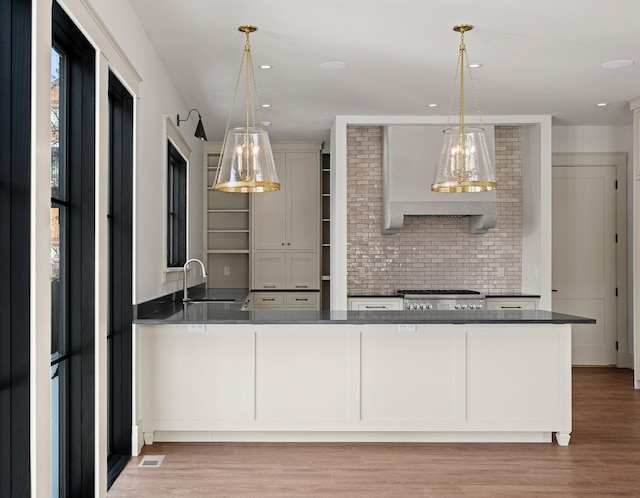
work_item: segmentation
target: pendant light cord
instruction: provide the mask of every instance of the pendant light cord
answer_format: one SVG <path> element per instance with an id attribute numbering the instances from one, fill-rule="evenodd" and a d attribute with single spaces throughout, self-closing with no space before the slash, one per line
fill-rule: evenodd
<path id="1" fill-rule="evenodd" d="M 464 111 L 465 105 L 464 82 L 464 72 L 465 62 L 468 69 L 468 75 L 470 80 L 479 121 L 482 127 L 483 122 L 476 88 L 470 68 L 469 64 L 468 55 L 464 41 L 464 35 L 465 29 L 460 29 L 461 39 L 455 75 L 450 97 L 450 101 L 446 126 L 448 129 L 450 126 L 450 121 L 453 110 L 456 92 L 456 85 L 460 74 L 460 107 L 459 114 L 460 128 L 465 128 Z"/>
<path id="2" fill-rule="evenodd" d="M 247 27 L 241 27 L 246 35 L 246 41 L 235 85 L 232 101 L 229 112 L 222 144 L 222 151 L 224 151 L 226 144 L 234 107 L 238 92 L 240 79 L 242 75 L 243 66 L 245 69 L 245 83 L 246 87 L 245 92 L 245 117 L 247 138 L 249 126 L 256 127 L 256 113 L 258 118 L 258 128 L 263 131 L 260 109 L 258 103 L 258 95 L 251 53 L 250 40 L 250 35 L 251 29 Z M 213 185 L 217 184 L 222 160 L 222 152 L 218 160 L 218 166 Z"/>

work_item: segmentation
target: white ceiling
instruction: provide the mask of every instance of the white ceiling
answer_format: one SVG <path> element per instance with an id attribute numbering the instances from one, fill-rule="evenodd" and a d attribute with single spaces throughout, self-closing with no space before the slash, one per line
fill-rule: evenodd
<path id="1" fill-rule="evenodd" d="M 199 108 L 209 141 L 222 141 L 246 37 L 236 29 L 243 24 L 255 24 L 259 30 L 250 36 L 259 100 L 273 106 L 262 110 L 262 119 L 273 123 L 267 128 L 272 140 L 326 140 L 335 115 L 447 115 L 460 38 L 452 29 L 455 24 L 470 23 L 475 28 L 464 36 L 470 61 L 484 64 L 472 72 L 483 115 L 536 114 L 552 115 L 554 124 L 623 125 L 631 122 L 628 100 L 640 95 L 640 0 L 325 0 L 312 2 L 300 0 L 131 0 L 150 39 L 188 107 Z M 604 70 L 601 64 L 618 59 L 632 59 L 636 63 L 623 69 Z M 341 71 L 323 71 L 318 65 L 330 61 L 347 62 L 348 68 Z M 243 114 L 244 87 L 234 109 Z M 472 97 L 467 102 L 467 115 L 476 115 Z M 274 65 L 270 70 L 257 69 L 260 64 Z M 595 107 L 598 102 L 608 102 L 608 107 Z M 240 117 L 231 126 L 242 126 Z"/>

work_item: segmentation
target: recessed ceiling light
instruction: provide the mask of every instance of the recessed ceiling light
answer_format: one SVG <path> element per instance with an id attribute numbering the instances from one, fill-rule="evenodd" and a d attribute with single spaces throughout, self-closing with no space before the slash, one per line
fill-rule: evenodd
<path id="1" fill-rule="evenodd" d="M 324 70 L 342 70 L 347 68 L 348 64 L 344 62 L 324 62 L 319 65 L 320 68 Z"/>
<path id="2" fill-rule="evenodd" d="M 622 68 L 630 66 L 634 64 L 634 61 L 630 60 L 626 60 L 622 59 L 624 60 L 615 60 L 603 63 L 601 67 L 605 69 L 615 69 Z"/>
<path id="3" fill-rule="evenodd" d="M 259 68 L 262 69 L 270 69 L 273 67 L 270 65 L 260 65 Z"/>
<path id="4" fill-rule="evenodd" d="M 270 108 L 271 106 L 271 104 L 261 104 L 261 107 L 264 108 Z"/>
<path id="5" fill-rule="evenodd" d="M 473 64 L 469 64 L 469 68 L 477 68 L 482 67 L 482 64 L 478 63 L 471 63 Z"/>
<path id="6" fill-rule="evenodd" d="M 433 108 L 438 106 L 438 104 L 434 103 L 430 104 L 428 104 L 427 107 Z"/>
<path id="7" fill-rule="evenodd" d="M 604 107 L 609 105 L 609 104 L 605 102 L 600 102 L 602 103 L 597 103 L 596 106 L 600 107 Z"/>

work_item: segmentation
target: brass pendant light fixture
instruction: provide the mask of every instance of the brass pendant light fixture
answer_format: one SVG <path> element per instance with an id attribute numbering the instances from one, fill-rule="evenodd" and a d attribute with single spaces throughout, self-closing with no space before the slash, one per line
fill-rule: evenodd
<path id="1" fill-rule="evenodd" d="M 460 33 L 461 39 L 457 66 L 451 96 L 447 127 L 444 131 L 445 140 L 437 167 L 431 190 L 435 192 L 455 193 L 460 192 L 482 192 L 496 189 L 495 168 L 491 161 L 482 123 L 477 95 L 470 69 L 469 76 L 472 86 L 479 119 L 481 126 L 466 126 L 464 110 L 465 97 L 464 92 L 464 76 L 465 64 L 469 69 L 469 65 L 464 38 L 464 33 L 474 27 L 469 24 L 454 25 L 453 30 Z M 449 126 L 458 76 L 460 71 L 460 97 L 459 126 L 454 127 Z"/>
<path id="2" fill-rule="evenodd" d="M 229 192 L 252 193 L 278 191 L 280 187 L 268 133 L 263 128 L 260 113 L 249 39 L 249 35 L 258 29 L 253 25 L 242 25 L 237 29 L 246 34 L 246 40 L 223 141 L 222 150 L 213 186 L 218 191 Z M 245 126 L 229 129 L 230 122 L 243 68 L 245 69 Z"/>

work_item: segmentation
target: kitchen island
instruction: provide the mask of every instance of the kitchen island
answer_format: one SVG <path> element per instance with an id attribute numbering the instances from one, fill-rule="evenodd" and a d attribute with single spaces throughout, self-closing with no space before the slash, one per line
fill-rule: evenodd
<path id="1" fill-rule="evenodd" d="M 136 362 L 134 453 L 145 443 L 156 441 L 270 441 L 551 442 L 554 432 L 559 445 L 568 445 L 571 431 L 571 324 L 595 322 L 591 319 L 538 310 L 417 312 L 407 311 L 243 311 L 238 303 L 172 303 L 135 318 Z"/>

